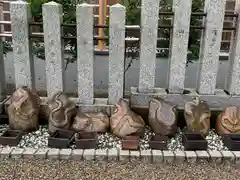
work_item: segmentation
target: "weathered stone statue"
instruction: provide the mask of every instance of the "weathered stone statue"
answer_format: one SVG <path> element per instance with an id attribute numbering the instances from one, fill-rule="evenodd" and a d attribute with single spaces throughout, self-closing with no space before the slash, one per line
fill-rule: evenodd
<path id="1" fill-rule="evenodd" d="M 138 115 L 132 111 L 125 100 L 121 98 L 118 102 L 117 102 L 115 111 L 112 115 L 110 119 L 110 123 L 111 131 L 116 135 L 119 137 L 124 137 L 128 135 L 132 134 L 136 132 L 140 132 L 144 130 L 145 124 L 144 120 Z"/>
<path id="2" fill-rule="evenodd" d="M 109 117 L 105 114 L 101 112 L 96 112 L 83 113 L 79 111 L 78 111 L 77 115 L 74 119 L 74 121 L 72 125 L 72 129 L 75 131 L 84 131 L 89 132 L 93 131 L 98 132 L 107 132 L 109 128 Z"/>
<path id="3" fill-rule="evenodd" d="M 159 98 L 155 98 L 151 100 L 150 99 L 149 108 L 149 117 L 148 115 L 149 124 L 153 131 L 155 133 L 163 135 L 173 135 L 177 130 L 177 114 L 176 107 L 170 104 Z"/>
<path id="4" fill-rule="evenodd" d="M 22 86 L 22 87 L 17 88 L 15 92 L 12 95 L 10 99 L 10 105 L 8 106 L 9 124 L 10 129 L 19 130 L 26 132 L 33 130 L 36 130 L 38 127 L 38 123 L 39 119 L 38 119 L 40 104 L 40 99 L 36 92 L 31 90 L 27 87 L 26 86 Z"/>
<path id="5" fill-rule="evenodd" d="M 197 97 L 197 98 L 192 101 L 193 102 L 188 102 L 185 104 L 184 115 L 188 130 L 195 132 L 198 132 L 205 136 L 207 136 L 209 132 L 210 126 L 210 122 L 211 112 L 209 107 L 206 103 L 202 101 Z"/>
<path id="6" fill-rule="evenodd" d="M 49 113 L 49 133 L 52 133 L 58 129 L 70 129 L 72 124 L 72 120 L 75 115 L 76 115 L 77 109 L 75 103 L 70 101 L 66 95 L 62 92 L 58 92 L 52 96 L 51 101 L 50 99 L 48 103 Z"/>
<path id="7" fill-rule="evenodd" d="M 240 133 L 240 107 L 230 106 L 232 107 L 228 107 L 221 113 L 220 113 L 216 121 L 216 130 L 219 134 L 236 133 Z"/>

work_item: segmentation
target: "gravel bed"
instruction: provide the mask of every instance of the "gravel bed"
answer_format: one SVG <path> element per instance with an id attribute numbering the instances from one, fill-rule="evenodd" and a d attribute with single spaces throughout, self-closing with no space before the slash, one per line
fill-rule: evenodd
<path id="1" fill-rule="evenodd" d="M 240 175 L 239 166 L 225 164 L 219 165 L 208 163 L 187 164 L 187 163 L 177 165 L 163 164 L 153 164 L 137 162 L 131 162 L 127 163 L 117 162 L 104 163 L 98 162 L 85 162 L 69 161 L 29 160 L 30 161 L 22 160 L 9 160 L 0 162 L 0 179 L 4 180 L 62 180 L 66 179 L 73 180 L 219 180 L 238 180 Z"/>
<path id="2" fill-rule="evenodd" d="M 47 147 L 48 143 L 48 135 L 49 137 L 47 126 L 40 126 L 39 130 L 35 131 L 36 132 L 29 133 L 23 136 L 18 146 L 23 148 L 27 147 L 36 148 L 42 148 Z M 117 137 L 112 134 L 107 132 L 108 133 L 98 134 L 97 148 L 102 149 L 107 149 L 115 147 L 121 149 L 122 145 L 121 144 L 121 139 Z M 217 135 L 213 129 L 211 129 L 209 134 L 206 138 L 208 142 L 208 150 L 229 150 L 223 144 L 221 137 Z M 169 139 L 167 143 L 168 150 L 176 151 L 177 150 L 184 150 L 184 148 L 182 144 L 182 132 L 179 128 L 175 136 Z M 140 141 L 140 149 L 149 149 L 149 143 L 148 143 L 150 139 L 154 134 L 151 130 L 149 126 L 146 126 L 144 134 L 144 136 Z M 0 125 L 0 134 L 2 134 L 8 127 L 8 125 Z M 74 144 L 71 148 L 75 148 Z"/>

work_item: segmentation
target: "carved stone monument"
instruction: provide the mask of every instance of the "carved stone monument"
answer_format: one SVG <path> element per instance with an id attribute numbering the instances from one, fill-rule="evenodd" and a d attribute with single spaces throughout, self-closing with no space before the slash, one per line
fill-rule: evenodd
<path id="1" fill-rule="evenodd" d="M 12 95 L 10 99 L 10 104 L 8 107 L 9 122 L 9 126 L 11 129 L 24 131 L 25 132 L 37 129 L 38 127 L 38 123 L 39 119 L 38 118 L 40 106 L 40 99 L 36 92 L 31 90 L 27 87 L 26 86 L 22 86 L 22 87 L 17 88 L 15 92 Z"/>
<path id="2" fill-rule="evenodd" d="M 72 124 L 72 120 L 73 118 L 76 114 L 77 110 L 75 103 L 70 101 L 66 95 L 62 92 L 56 92 L 49 101 L 48 104 L 49 112 L 49 132 L 52 133 L 58 129 L 70 129 Z"/>
<path id="3" fill-rule="evenodd" d="M 185 104 L 184 115 L 188 130 L 195 132 L 198 132 L 205 136 L 208 135 L 210 127 L 210 122 L 211 112 L 209 106 L 204 102 L 199 100 L 201 99 L 197 98 L 192 101 L 193 102 L 188 102 Z"/>
<path id="4" fill-rule="evenodd" d="M 216 121 L 216 130 L 219 134 L 236 133 L 240 133 L 240 107 L 231 106 L 226 108 L 225 109 L 222 113 L 220 113 Z"/>
<path id="5" fill-rule="evenodd" d="M 175 106 L 172 105 L 159 98 L 155 98 L 151 100 L 150 99 L 149 108 L 149 117 L 148 115 L 149 124 L 153 131 L 155 133 L 163 135 L 172 135 L 176 132 L 177 128 L 177 112 Z"/>
<path id="6" fill-rule="evenodd" d="M 109 117 L 105 114 L 101 112 L 96 112 L 83 113 L 79 111 L 78 111 L 77 115 L 74 119 L 74 121 L 72 125 L 72 129 L 75 131 L 84 131 L 89 132 L 93 131 L 98 132 L 107 132 L 109 128 Z"/>
<path id="7" fill-rule="evenodd" d="M 145 123 L 141 116 L 138 115 L 132 111 L 128 105 L 127 100 L 126 102 L 123 98 L 119 98 L 121 99 L 116 103 L 115 111 L 112 115 L 110 119 L 110 123 L 111 131 L 116 135 L 119 137 L 124 137 L 128 135 L 132 134 L 136 132 L 140 132 L 144 130 L 145 124 Z"/>

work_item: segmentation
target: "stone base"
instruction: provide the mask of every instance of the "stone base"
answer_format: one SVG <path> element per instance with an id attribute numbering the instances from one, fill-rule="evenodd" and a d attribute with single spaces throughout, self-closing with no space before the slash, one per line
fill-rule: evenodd
<path id="1" fill-rule="evenodd" d="M 108 102 L 108 98 L 95 98 L 94 100 L 94 104 L 90 105 L 86 104 L 79 104 L 78 102 L 78 98 L 74 98 L 70 97 L 69 99 L 75 103 L 79 108 L 82 112 L 101 112 L 105 113 L 110 116 L 111 116 L 112 112 L 113 114 L 114 109 L 114 105 L 109 105 Z M 44 108 L 44 105 L 45 107 L 49 98 L 47 97 L 40 97 L 41 99 L 41 107 Z M 8 99 L 3 103 L 5 104 L 5 108 L 7 108 L 10 103 L 9 99 Z M 124 99 L 127 100 L 129 103 L 129 100 L 128 99 Z"/>
<path id="2" fill-rule="evenodd" d="M 108 98 L 95 98 L 94 100 L 94 104 L 90 105 L 86 104 L 79 104 L 78 102 L 78 98 L 70 98 L 70 100 L 74 101 L 79 108 L 82 112 L 102 112 L 108 114 L 109 116 L 113 113 L 114 109 L 114 105 L 109 105 L 108 102 Z"/>
<path id="3" fill-rule="evenodd" d="M 228 95 L 228 94 L 223 91 L 225 90 L 217 89 L 214 95 L 205 95 L 199 94 L 193 89 L 185 89 L 185 93 L 183 94 L 175 94 L 167 93 L 166 89 L 160 88 L 154 88 L 154 93 L 139 93 L 136 87 L 131 87 L 131 94 L 130 99 L 131 105 L 132 107 L 141 108 L 148 108 L 150 99 L 157 97 L 161 98 L 166 101 L 176 105 L 179 110 L 183 110 L 184 108 L 185 103 L 192 100 L 194 98 L 199 96 L 200 100 L 206 101 L 210 108 L 215 111 L 219 111 L 228 106 L 234 105 L 239 106 L 240 106 L 240 96 L 236 96 Z"/>
<path id="4" fill-rule="evenodd" d="M 223 91 L 225 90 L 217 89 L 214 95 L 205 95 L 199 94 L 193 89 L 185 89 L 185 94 L 177 94 L 167 93 L 166 89 L 162 88 L 153 88 L 152 93 L 138 92 L 137 87 L 131 87 L 131 94 L 130 99 L 125 99 L 130 103 L 131 107 L 138 108 L 148 108 L 150 99 L 157 97 L 164 99 L 166 101 L 176 105 L 178 110 L 183 110 L 185 103 L 192 100 L 193 98 L 198 97 L 202 100 L 207 102 L 212 111 L 221 111 L 226 107 L 231 105 L 240 106 L 240 96 L 229 95 Z M 94 104 L 90 105 L 84 104 L 79 104 L 78 98 L 74 98 L 70 97 L 69 99 L 75 103 L 79 107 L 81 111 L 86 112 L 90 111 L 93 112 L 103 112 L 109 115 L 113 113 L 114 109 L 114 105 L 108 105 L 108 98 L 94 98 Z M 5 103 L 5 109 L 7 108 L 10 102 L 9 97 L 1 103 L 0 101 L 0 113 L 3 111 L 1 107 Z M 41 103 L 42 106 L 45 106 L 48 99 L 48 97 L 41 97 L 42 102 Z"/>
<path id="5" fill-rule="evenodd" d="M 161 98 L 166 101 L 176 105 L 178 110 L 183 110 L 185 103 L 197 97 L 206 102 L 213 111 L 221 111 L 226 107 L 231 105 L 240 106 L 240 96 L 229 95 L 223 91 L 225 90 L 217 89 L 214 95 L 205 95 L 199 94 L 193 89 L 185 89 L 186 93 L 182 94 L 177 94 L 167 93 L 166 89 L 160 88 L 154 88 L 151 93 L 138 92 L 137 87 L 131 87 L 131 94 L 130 99 L 126 99 L 131 105 L 131 107 L 138 108 L 148 108 L 150 99 L 157 97 Z M 81 111 L 86 112 L 103 112 L 109 115 L 113 113 L 114 109 L 114 105 L 108 105 L 108 98 L 94 98 L 94 104 L 90 105 L 84 104 L 79 104 L 78 98 L 74 98 L 70 97 L 69 99 L 75 103 L 79 107 Z M 9 102 L 10 97 L 7 97 L 4 101 L 0 102 L 0 115 L 3 111 L 3 108 L 7 109 L 8 105 L 9 105 L 10 101 Z M 45 106 L 48 99 L 48 97 L 41 97 L 42 103 L 41 101 L 41 106 Z"/>

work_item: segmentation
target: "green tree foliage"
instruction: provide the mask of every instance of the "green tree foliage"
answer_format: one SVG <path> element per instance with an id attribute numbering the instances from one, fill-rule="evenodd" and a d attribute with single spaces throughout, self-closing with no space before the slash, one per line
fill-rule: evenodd
<path id="1" fill-rule="evenodd" d="M 126 24 L 129 25 L 136 25 L 140 24 L 140 20 L 141 12 L 139 8 L 141 5 L 141 4 L 140 0 L 122 0 L 122 2 L 121 2 L 126 8 Z"/>
<path id="2" fill-rule="evenodd" d="M 75 11 L 76 7 L 76 4 L 85 2 L 82 0 L 56 0 L 54 1 L 62 5 L 63 9 L 63 23 L 66 24 L 75 24 L 76 22 L 76 15 Z M 32 20 L 35 22 L 42 22 L 42 4 L 52 1 L 53 0 L 27 0 L 30 4 L 32 16 Z M 66 66 L 66 68 L 68 63 L 71 63 L 75 61 L 77 56 L 77 46 L 76 39 L 65 39 L 64 42 L 64 49 L 68 49 L 66 50 L 72 55 L 65 59 L 67 60 Z M 33 48 L 33 52 L 38 58 L 45 59 L 44 48 L 44 46 L 41 40 L 34 39 Z M 75 28 L 68 27 L 64 27 L 63 30 L 63 35 L 66 36 L 75 36 L 76 38 L 76 32 Z"/>
<path id="3" fill-rule="evenodd" d="M 126 7 L 126 24 L 129 25 L 140 25 L 141 13 L 141 9 L 137 7 L 141 7 L 141 2 L 138 0 L 122 0 L 122 4 Z M 188 62 L 191 62 L 191 59 L 195 59 L 198 58 L 199 52 L 200 44 L 199 40 L 201 35 L 201 30 L 192 29 L 191 28 L 190 33 L 188 48 L 189 52 L 190 52 L 188 56 Z M 160 35 L 161 40 L 159 40 L 157 44 L 158 48 L 164 49 L 160 52 L 160 57 L 167 57 L 169 54 L 169 50 L 171 29 L 167 28 L 163 29 L 158 30 L 158 34 Z M 163 12 L 168 12 L 172 11 L 172 0 L 161 0 L 160 3 L 160 11 Z M 193 0 L 192 5 L 192 12 L 198 12 L 202 10 L 204 4 L 204 0 Z M 160 26 L 165 25 L 163 26 L 171 25 L 171 20 L 170 16 L 160 16 L 159 19 L 159 24 Z M 191 20 L 191 25 L 193 26 L 197 26 L 201 25 L 200 17 L 192 17 Z M 133 43 L 135 44 L 130 44 L 130 46 L 137 46 L 139 49 L 139 43 Z M 105 34 L 108 35 L 108 30 L 105 30 Z M 129 45 L 128 43 L 127 46 Z"/>
<path id="4" fill-rule="evenodd" d="M 141 6 L 141 0 L 122 0 L 121 2 L 126 8 L 126 25 L 140 25 L 141 11 L 139 7 Z M 62 4 L 63 10 L 63 23 L 67 24 L 71 24 L 76 23 L 76 16 L 75 14 L 76 4 L 85 2 L 83 0 L 55 0 L 55 2 Z M 27 0 L 30 4 L 32 16 L 32 21 L 37 22 L 42 22 L 42 4 L 52 0 Z M 193 58 L 198 57 L 199 49 L 199 45 L 200 31 L 191 29 L 190 33 L 189 44 L 189 49 L 192 53 L 190 54 L 189 58 Z M 76 39 L 65 39 L 64 44 L 65 48 L 71 55 L 67 60 L 67 64 L 76 60 L 77 51 L 76 50 Z M 158 41 L 158 47 L 163 48 L 169 48 L 169 42 L 170 42 L 169 38 L 171 33 L 170 29 L 160 29 L 159 34 L 164 38 L 160 41 Z M 33 44 L 33 53 L 38 57 L 45 60 L 44 50 L 44 46 L 42 40 L 34 39 Z M 165 12 L 170 11 L 172 6 L 171 4 L 172 0 L 161 0 L 160 9 Z M 203 0 L 193 0 L 192 8 L 192 12 L 198 12 L 202 9 L 203 5 Z M 76 36 L 76 32 L 75 28 L 64 27 L 63 31 L 63 35 L 68 36 Z M 159 25 L 170 25 L 169 18 L 160 16 Z M 199 17 L 191 17 L 191 25 L 200 25 Z M 4 51 L 5 53 L 11 49 L 8 43 L 4 43 Z M 135 47 L 139 48 L 139 42 L 135 43 L 129 45 L 130 48 Z M 168 56 L 168 50 L 162 52 L 161 56 Z M 105 29 L 105 34 L 108 35 L 108 29 Z M 137 59 L 135 54 L 134 60 Z M 42 30 L 42 27 L 39 29 Z M 109 22 L 107 19 L 107 23 Z"/>
<path id="5" fill-rule="evenodd" d="M 194 29 L 190 29 L 190 33 L 188 47 L 189 52 L 190 52 L 188 56 L 188 62 L 191 62 L 191 59 L 197 59 L 199 55 L 200 43 L 199 38 L 200 40 L 201 35 L 201 31 L 199 30 Z M 170 43 L 170 39 L 169 39 L 171 31 L 169 30 L 171 29 L 162 29 L 161 31 L 160 29 L 160 34 L 163 38 L 163 40 L 158 41 L 158 47 L 163 48 L 169 48 Z M 193 0 L 192 5 L 192 12 L 200 12 L 202 9 L 204 4 L 204 0 Z M 161 6 L 161 11 L 165 12 L 173 10 L 171 8 L 171 5 L 166 1 L 168 0 L 163 0 Z M 200 22 L 201 17 L 191 17 L 191 25 L 193 26 L 197 26 L 201 25 L 201 20 Z M 171 21 L 165 16 L 166 17 L 160 17 L 160 25 L 171 25 Z M 170 51 L 166 50 L 161 52 L 161 54 L 163 57 L 168 56 L 169 52 Z"/>
<path id="6" fill-rule="evenodd" d="M 191 52 L 189 59 L 194 59 L 199 57 L 200 41 L 201 36 L 201 32 L 200 30 L 192 29 L 190 30 L 189 45 L 188 47 Z M 192 12 L 198 12 L 202 10 L 204 5 L 204 0 L 194 0 L 192 6 Z M 202 24 L 200 20 L 201 17 L 192 17 L 191 20 L 191 25 L 194 26 L 200 26 Z"/>
<path id="7" fill-rule="evenodd" d="M 139 7 L 141 6 L 141 2 L 138 0 L 122 0 L 122 4 L 126 7 L 126 24 L 131 25 L 140 25 L 141 11 Z M 187 65 L 192 62 L 192 59 L 198 59 L 199 55 L 200 43 L 201 31 L 194 29 L 190 29 L 190 34 L 188 46 L 188 50 L 189 52 L 188 56 Z M 161 49 L 160 52 L 160 56 L 163 57 L 168 57 L 169 53 L 170 39 L 171 29 L 167 28 L 163 29 L 159 29 L 158 31 L 158 35 L 160 35 L 160 39 L 157 43 L 157 47 Z M 160 11 L 163 12 L 171 12 L 172 10 L 172 1 L 174 0 L 161 0 L 160 3 Z M 204 4 L 204 0 L 193 0 L 192 5 L 192 12 L 200 12 L 202 9 Z M 171 24 L 171 20 L 170 16 L 160 16 L 159 19 L 159 25 L 170 26 Z M 131 66 L 132 60 L 137 60 L 139 55 L 138 53 L 127 53 L 127 57 L 131 59 L 129 65 L 128 63 L 127 69 Z M 193 26 L 197 26 L 201 25 L 201 20 L 200 22 L 201 17 L 191 17 L 191 25 Z M 131 49 L 131 48 L 136 47 L 139 49 L 140 45 L 139 41 L 138 43 L 128 43 L 125 45 Z M 108 30 L 105 30 L 106 34 L 108 34 Z"/>

